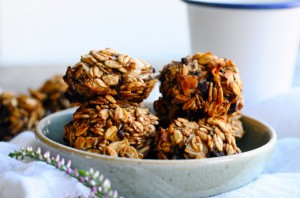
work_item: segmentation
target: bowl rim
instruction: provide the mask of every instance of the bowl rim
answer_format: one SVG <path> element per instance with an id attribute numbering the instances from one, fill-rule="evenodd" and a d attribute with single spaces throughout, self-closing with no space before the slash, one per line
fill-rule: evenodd
<path id="1" fill-rule="evenodd" d="M 42 131 L 43 126 L 55 117 L 60 116 L 67 114 L 73 114 L 78 107 L 75 107 L 67 109 L 51 114 L 40 120 L 34 132 L 37 140 L 47 145 L 52 148 L 55 148 L 64 152 L 68 152 L 72 154 L 79 155 L 82 157 L 89 159 L 101 160 L 116 162 L 120 163 L 137 164 L 145 164 L 149 165 L 156 164 L 160 164 L 177 165 L 189 163 L 190 164 L 208 164 L 223 163 L 229 161 L 241 159 L 245 157 L 250 157 L 269 149 L 275 146 L 277 139 L 277 135 L 275 131 L 271 126 L 264 122 L 250 116 L 242 114 L 242 116 L 246 118 L 259 123 L 265 127 L 269 129 L 270 140 L 265 144 L 257 148 L 234 155 L 227 156 L 223 156 L 211 158 L 193 159 L 179 159 L 173 160 L 151 159 L 136 159 L 120 157 L 114 157 L 106 155 L 93 153 L 73 148 L 66 145 L 61 144 L 50 139 L 43 134 Z"/>
<path id="2" fill-rule="evenodd" d="M 253 10 L 258 9 L 280 9 L 295 8 L 300 6 L 300 1 L 298 0 L 288 0 L 277 2 L 279 1 L 272 1 L 274 2 L 266 1 L 262 1 L 260 2 L 256 1 L 251 2 L 247 1 L 238 1 L 240 2 L 229 0 L 225 1 L 217 0 L 181 0 L 184 2 L 188 4 L 196 5 L 201 6 L 216 7 L 221 8 L 242 9 L 249 9 Z"/>

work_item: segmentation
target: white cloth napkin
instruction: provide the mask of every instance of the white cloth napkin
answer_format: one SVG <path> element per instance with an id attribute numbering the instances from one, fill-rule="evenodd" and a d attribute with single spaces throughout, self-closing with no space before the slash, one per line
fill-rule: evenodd
<path id="1" fill-rule="evenodd" d="M 300 89 L 294 89 L 289 92 L 265 101 L 251 107 L 245 109 L 244 113 L 262 119 L 271 125 L 277 131 L 279 139 L 271 159 L 260 176 L 250 183 L 238 189 L 215 196 L 213 197 L 222 198 L 237 197 L 242 198 L 279 197 L 296 198 L 300 198 L 300 157 L 299 153 L 300 149 Z M 24 132 L 19 135 L 9 142 L 0 142 L 0 198 L 16 198 L 65 197 L 75 197 L 79 195 L 82 197 L 88 197 L 90 190 L 72 178 L 50 166 L 40 162 L 34 161 L 25 163 L 8 157 L 8 153 L 25 146 L 30 146 L 37 147 L 38 143 L 35 139 L 33 132 Z"/>
<path id="2" fill-rule="evenodd" d="M 4 142 L 0 142 L 0 198 L 32 198 L 75 197 L 82 195 L 82 197 L 88 197 L 89 193 L 89 189 L 66 174 L 45 163 L 37 161 L 28 162 L 26 163 L 9 157 L 8 154 L 23 147 L 30 146 L 37 148 L 38 144 L 33 133 L 28 131 L 22 133 L 16 137 L 9 143 Z"/>

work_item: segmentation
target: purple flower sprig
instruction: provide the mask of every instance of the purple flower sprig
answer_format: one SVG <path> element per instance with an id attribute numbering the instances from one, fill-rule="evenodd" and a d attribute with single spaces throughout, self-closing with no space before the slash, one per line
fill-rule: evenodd
<path id="1" fill-rule="evenodd" d="M 109 180 L 104 178 L 105 177 L 98 172 L 100 171 L 94 171 L 92 168 L 88 171 L 76 169 L 71 169 L 71 161 L 69 160 L 66 162 L 64 158 L 62 158 L 58 155 L 55 157 L 51 156 L 49 151 L 46 151 L 43 155 L 40 148 L 35 151 L 34 152 L 31 146 L 26 148 L 22 148 L 21 150 L 10 153 L 9 154 L 10 157 L 23 160 L 26 157 L 44 162 L 55 167 L 61 171 L 65 172 L 68 175 L 76 179 L 84 185 L 91 189 L 90 197 L 111 198 L 115 198 L 119 197 L 117 191 L 111 190 L 111 184 Z"/>

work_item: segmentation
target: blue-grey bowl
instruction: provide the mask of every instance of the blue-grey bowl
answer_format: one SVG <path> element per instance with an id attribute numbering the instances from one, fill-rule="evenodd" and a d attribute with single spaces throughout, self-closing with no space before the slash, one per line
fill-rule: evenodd
<path id="1" fill-rule="evenodd" d="M 117 190 L 121 196 L 128 197 L 164 197 L 183 197 L 187 198 L 192 197 L 204 197 L 218 194 L 238 188 L 250 182 L 260 175 L 269 159 L 276 143 L 276 133 L 270 126 L 256 119 L 243 115 L 242 120 L 246 134 L 238 143 L 239 148 L 243 151 L 241 154 L 203 159 L 177 160 L 167 160 L 133 159 L 107 156 L 88 152 L 69 147 L 63 140 L 63 132 L 64 126 L 71 120 L 76 108 L 72 108 L 48 116 L 41 120 L 37 126 L 36 135 L 42 146 L 49 150 L 54 154 L 59 154 L 66 159 L 71 159 L 74 168 L 99 170 L 105 176 L 111 180 L 112 188 Z"/>

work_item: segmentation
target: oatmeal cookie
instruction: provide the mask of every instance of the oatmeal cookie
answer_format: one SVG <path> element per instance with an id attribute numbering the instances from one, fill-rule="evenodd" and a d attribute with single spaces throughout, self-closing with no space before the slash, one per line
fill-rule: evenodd
<path id="1" fill-rule="evenodd" d="M 160 116 L 164 116 L 171 120 L 182 114 L 196 114 L 199 118 L 220 116 L 227 114 L 231 114 L 242 109 L 243 105 L 242 84 L 238 70 L 235 65 L 234 62 L 228 59 L 219 58 L 209 52 L 207 53 L 199 53 L 183 58 L 180 62 L 174 61 L 169 64 L 165 65 L 163 69 L 158 77 L 161 83 L 160 86 L 160 92 L 162 93 L 162 97 L 157 101 L 154 107 Z"/>
<path id="2" fill-rule="evenodd" d="M 65 98 L 64 94 L 68 86 L 67 85 L 64 81 L 62 75 L 56 75 L 46 81 L 41 87 L 36 90 L 32 89 L 29 89 L 30 94 L 34 97 L 41 101 L 45 109 L 46 113 L 46 115 L 65 109 L 69 108 L 76 105 L 71 105 L 68 99 Z"/>
<path id="3" fill-rule="evenodd" d="M 64 133 L 64 138 L 70 146 L 79 149 L 113 156 L 117 156 L 133 158 L 145 158 L 156 133 L 156 129 L 155 126 L 158 125 L 158 118 L 149 111 L 149 109 L 139 104 L 122 100 L 117 100 L 111 95 L 104 96 L 99 96 L 93 100 L 90 100 L 83 103 L 81 105 L 73 115 L 73 120 L 65 126 Z"/>
<path id="4" fill-rule="evenodd" d="M 226 118 L 222 117 L 213 117 L 200 119 L 198 122 L 188 120 L 184 118 L 180 118 L 174 119 L 171 123 L 168 128 L 160 128 L 155 138 L 155 150 L 157 154 L 157 159 L 196 159 L 213 157 L 217 157 L 227 155 L 231 155 L 236 154 L 241 152 L 239 148 L 236 146 L 236 142 L 234 136 L 232 136 L 232 129 L 231 125 L 226 123 Z"/>
<path id="5" fill-rule="evenodd" d="M 0 94 L 0 140 L 8 141 L 16 135 L 23 131 L 28 130 L 34 130 L 38 122 L 44 115 L 44 109 L 40 101 L 34 98 L 24 94 L 15 94 L 7 91 Z"/>
<path id="6" fill-rule="evenodd" d="M 152 66 L 144 61 L 139 59 L 133 58 L 125 54 L 119 53 L 109 48 L 102 50 L 93 50 L 88 54 L 81 56 L 81 61 L 72 67 L 68 67 L 64 79 L 68 86 L 66 93 L 66 97 L 72 102 L 83 102 L 101 95 L 113 95 L 117 99 L 126 100 L 134 102 L 142 102 L 149 94 L 157 81 L 153 74 L 154 70 Z"/>

